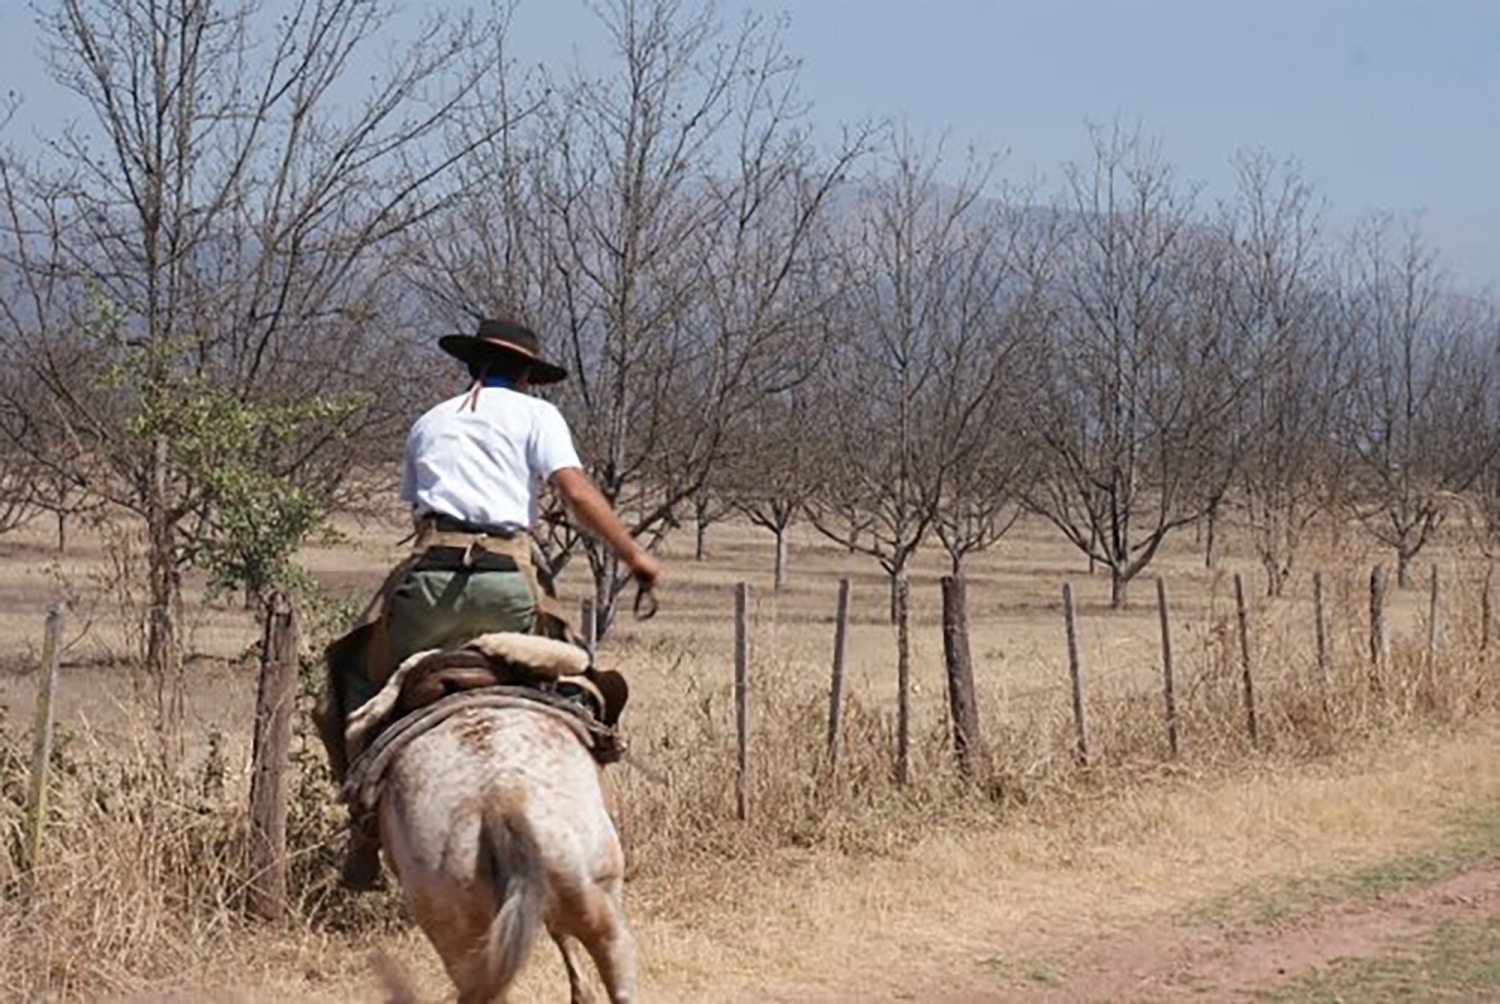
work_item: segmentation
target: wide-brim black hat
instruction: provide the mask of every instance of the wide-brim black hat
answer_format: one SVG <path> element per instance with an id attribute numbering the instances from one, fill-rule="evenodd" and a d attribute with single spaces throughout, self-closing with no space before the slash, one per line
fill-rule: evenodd
<path id="1" fill-rule="evenodd" d="M 501 355 L 520 356 L 531 363 L 530 383 L 535 384 L 548 384 L 558 382 L 566 378 L 568 374 L 565 368 L 545 360 L 542 356 L 539 338 L 535 332 L 518 322 L 498 319 L 482 319 L 475 335 L 453 334 L 442 336 L 438 344 L 441 349 L 467 365 L 472 366 Z"/>

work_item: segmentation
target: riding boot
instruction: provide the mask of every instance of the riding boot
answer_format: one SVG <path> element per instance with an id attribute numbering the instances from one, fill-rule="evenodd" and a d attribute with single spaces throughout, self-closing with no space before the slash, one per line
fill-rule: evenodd
<path id="1" fill-rule="evenodd" d="M 616 728 L 611 728 L 601 734 L 596 734 L 593 755 L 595 759 L 601 766 L 616 763 L 624 758 L 628 750 L 627 743 L 622 733 Z"/>
<path id="2" fill-rule="evenodd" d="M 318 736 L 326 752 L 331 775 L 335 785 L 342 784 L 348 768 L 348 756 L 344 733 L 345 723 L 339 701 L 332 680 L 318 698 L 311 715 Z"/>
<path id="3" fill-rule="evenodd" d="M 357 892 L 370 891 L 381 887 L 382 869 L 380 854 L 381 844 L 372 818 L 365 821 L 356 821 L 351 824 L 344 862 L 341 871 L 341 883 L 344 887 Z"/>
<path id="4" fill-rule="evenodd" d="M 339 676 L 340 671 L 348 672 L 348 663 L 331 657 L 328 661 L 329 674 L 326 685 L 313 710 L 312 717 L 318 735 L 326 751 L 333 781 L 337 786 L 343 783 L 350 765 L 345 733 L 346 722 Z M 340 883 L 352 891 L 361 892 L 380 888 L 382 874 L 379 839 L 372 816 L 361 820 L 352 818 L 340 873 Z"/>

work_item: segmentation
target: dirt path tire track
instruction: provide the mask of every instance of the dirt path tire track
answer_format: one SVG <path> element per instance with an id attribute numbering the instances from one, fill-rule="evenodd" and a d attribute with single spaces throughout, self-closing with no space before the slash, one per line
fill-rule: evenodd
<path id="1" fill-rule="evenodd" d="M 1387 954 L 1402 942 L 1453 918 L 1483 920 L 1500 914 L 1500 862 L 1491 861 L 1430 885 L 1404 888 L 1365 900 L 1344 901 L 1304 912 L 1243 939 L 1203 927 L 1172 923 L 1147 926 L 1108 937 L 1068 958 L 1065 971 L 1049 986 L 1014 986 L 997 994 L 995 999 L 1021 1001 L 1083 1001 L 1244 1000 L 1281 987 L 1340 958 L 1369 958 Z"/>

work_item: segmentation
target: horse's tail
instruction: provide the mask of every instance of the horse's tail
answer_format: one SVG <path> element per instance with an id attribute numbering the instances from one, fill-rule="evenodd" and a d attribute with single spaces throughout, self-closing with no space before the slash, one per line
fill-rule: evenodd
<path id="1" fill-rule="evenodd" d="M 546 905 L 546 887 L 539 850 L 534 837 L 522 814 L 505 811 L 501 806 L 487 806 L 484 812 L 481 839 L 495 884 L 499 906 L 487 932 L 484 959 L 486 982 L 495 996 L 501 994 L 514 979 L 529 953 L 542 922 Z"/>

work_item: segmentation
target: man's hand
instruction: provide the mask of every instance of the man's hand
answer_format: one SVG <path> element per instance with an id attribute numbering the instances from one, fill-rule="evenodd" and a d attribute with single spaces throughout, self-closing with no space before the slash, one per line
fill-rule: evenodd
<path id="1" fill-rule="evenodd" d="M 635 579 L 643 590 L 648 591 L 655 589 L 661 578 L 663 571 L 663 567 L 657 559 L 644 549 L 637 547 L 632 555 L 625 560 Z"/>
<path id="2" fill-rule="evenodd" d="M 634 602 L 634 614 L 638 620 L 648 620 L 655 616 L 658 605 L 654 591 L 659 583 L 662 575 L 662 566 L 659 561 L 643 549 L 637 547 L 634 554 L 626 562 L 639 587 Z"/>

